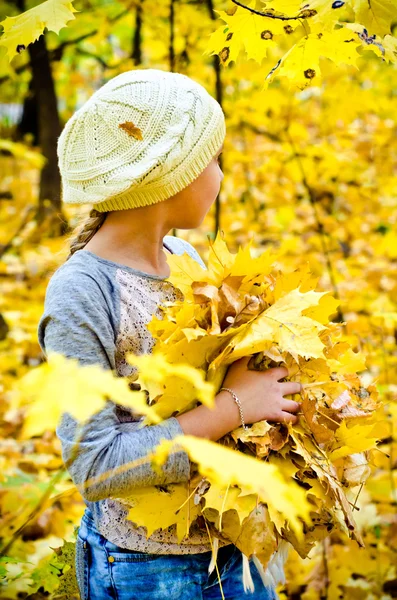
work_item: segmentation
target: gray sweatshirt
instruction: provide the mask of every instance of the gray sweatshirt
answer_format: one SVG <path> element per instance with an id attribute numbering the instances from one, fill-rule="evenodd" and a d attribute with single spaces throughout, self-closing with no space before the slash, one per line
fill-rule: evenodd
<path id="1" fill-rule="evenodd" d="M 146 327 L 153 314 L 160 317 L 158 305 L 166 300 L 174 300 L 182 293 L 167 280 L 100 257 L 90 251 L 82 249 L 76 252 L 52 274 L 46 291 L 44 311 L 38 325 L 38 339 L 43 353 L 52 351 L 77 359 L 83 365 L 98 364 L 120 376 L 134 378 L 137 369 L 125 361 L 125 354 L 130 351 L 137 354 L 150 353 L 155 341 Z M 206 530 L 193 522 L 189 537 L 178 544 L 175 525 L 163 530 L 156 530 L 147 541 L 146 529 L 125 518 L 130 505 L 125 498 L 134 494 L 132 488 L 188 481 L 190 471 L 190 461 L 185 450 L 170 455 L 160 475 L 151 469 L 150 463 L 115 475 L 82 490 L 84 502 L 93 514 L 96 529 L 113 543 L 128 549 L 161 554 L 189 554 L 211 550 Z M 172 416 L 159 424 L 137 428 L 141 419 L 128 408 L 107 399 L 105 407 L 91 418 L 84 427 L 78 455 L 68 468 L 72 480 L 78 487 L 90 478 L 147 455 L 163 438 L 171 440 L 183 432 L 178 420 Z M 62 445 L 62 457 L 65 463 L 70 456 L 77 429 L 77 422 L 70 413 L 64 412 L 55 431 Z M 164 246 L 173 253 L 180 254 L 187 252 L 205 268 L 204 263 L 194 248 L 187 242 L 172 236 L 164 236 Z"/>

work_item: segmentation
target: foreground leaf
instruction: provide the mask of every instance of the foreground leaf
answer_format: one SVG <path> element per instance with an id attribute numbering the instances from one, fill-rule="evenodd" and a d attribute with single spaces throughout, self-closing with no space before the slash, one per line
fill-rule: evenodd
<path id="1" fill-rule="evenodd" d="M 66 26 L 69 21 L 75 19 L 73 12 L 79 12 L 73 6 L 70 0 L 46 0 L 46 1 L 30 9 L 15 17 L 7 17 L 0 23 L 3 27 L 3 33 L 0 39 L 0 44 L 7 48 L 10 62 L 17 53 L 22 45 L 24 50 L 28 45 L 37 40 L 43 32 L 45 28 L 58 34 L 61 29 Z"/>
<path id="2" fill-rule="evenodd" d="M 257 494 L 260 500 L 270 505 L 275 512 L 279 512 L 291 525 L 298 537 L 303 536 L 301 519 L 310 522 L 310 507 L 307 501 L 305 492 L 292 479 L 288 480 L 276 466 L 245 455 L 214 442 L 188 435 L 178 436 L 172 441 L 165 441 L 160 444 L 154 454 L 154 464 L 162 464 L 172 449 L 179 445 L 187 452 L 192 460 L 197 463 L 200 473 L 208 479 L 213 484 L 223 487 L 234 484 L 243 486 L 247 493 Z"/>
<path id="3" fill-rule="evenodd" d="M 114 376 L 111 371 L 102 369 L 99 365 L 82 366 L 76 359 L 69 359 L 58 353 L 49 352 L 47 362 L 28 372 L 17 384 L 15 390 L 19 395 L 19 402 L 27 405 L 27 413 L 21 435 L 23 439 L 42 434 L 46 430 L 55 429 L 63 412 L 67 412 L 80 421 L 84 421 L 103 408 L 108 397 L 113 401 L 136 411 L 140 414 L 148 416 L 154 423 L 161 420 L 154 410 L 146 404 L 146 395 L 140 391 L 131 391 L 126 379 Z"/>

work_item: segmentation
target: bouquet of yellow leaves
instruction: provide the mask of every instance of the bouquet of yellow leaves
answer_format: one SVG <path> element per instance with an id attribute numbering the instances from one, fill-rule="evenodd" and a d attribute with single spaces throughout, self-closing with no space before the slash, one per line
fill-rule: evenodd
<path id="1" fill-rule="evenodd" d="M 252 356 L 248 368 L 265 369 L 275 366 L 287 366 L 290 380 L 302 383 L 300 419 L 297 424 L 258 422 L 246 429 L 239 427 L 216 443 L 189 436 L 180 436 L 178 442 L 188 453 L 199 470 L 189 483 L 169 486 L 167 490 L 147 489 L 133 495 L 129 519 L 148 528 L 148 535 L 157 528 L 177 524 L 178 538 L 183 539 L 195 519 L 203 519 L 213 545 L 214 558 L 219 541 L 232 542 L 240 548 L 245 558 L 253 557 L 265 584 L 283 582 L 280 561 L 290 544 L 305 558 L 314 545 L 336 529 L 342 530 L 360 545 L 364 545 L 354 519 L 355 500 L 350 488 L 363 485 L 370 473 L 370 452 L 384 435 L 383 410 L 374 385 L 364 386 L 357 373 L 366 369 L 363 358 L 343 337 L 343 324 L 330 322 L 338 303 L 329 293 L 313 291 L 317 283 L 306 267 L 287 274 L 278 271 L 276 257 L 267 251 L 257 258 L 251 256 L 251 244 L 232 255 L 219 234 L 210 247 L 207 271 L 187 254 L 167 256 L 171 269 L 170 282 L 181 291 L 180 300 L 162 305 L 162 318 L 153 318 L 148 327 L 156 342 L 151 356 L 128 356 L 128 360 L 139 369 L 138 381 L 149 393 L 150 405 L 157 420 L 180 414 L 204 402 L 210 406 L 221 385 L 229 365 L 240 357 Z M 161 463 L 174 445 L 168 441 L 159 448 L 156 460 Z M 251 584 L 246 570 L 245 583 L 248 589 Z"/>

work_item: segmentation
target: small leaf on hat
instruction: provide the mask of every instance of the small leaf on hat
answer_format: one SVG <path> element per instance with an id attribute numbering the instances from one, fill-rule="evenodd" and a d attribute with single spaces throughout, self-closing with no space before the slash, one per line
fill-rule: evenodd
<path id="1" fill-rule="evenodd" d="M 127 133 L 137 139 L 142 140 L 142 134 L 141 129 L 135 126 L 133 122 L 129 121 L 119 124 L 119 127 L 126 131 Z"/>

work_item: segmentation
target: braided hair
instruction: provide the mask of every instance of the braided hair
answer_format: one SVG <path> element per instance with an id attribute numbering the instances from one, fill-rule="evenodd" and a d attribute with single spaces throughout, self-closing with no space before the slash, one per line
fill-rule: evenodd
<path id="1" fill-rule="evenodd" d="M 90 212 L 88 216 L 82 223 L 76 235 L 71 238 L 70 245 L 70 252 L 66 259 L 67 260 L 78 250 L 82 249 L 88 243 L 104 222 L 108 213 L 106 212 L 100 212 L 93 208 Z"/>

